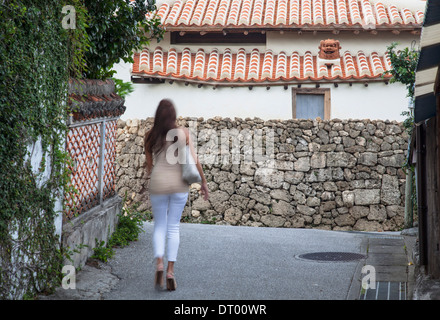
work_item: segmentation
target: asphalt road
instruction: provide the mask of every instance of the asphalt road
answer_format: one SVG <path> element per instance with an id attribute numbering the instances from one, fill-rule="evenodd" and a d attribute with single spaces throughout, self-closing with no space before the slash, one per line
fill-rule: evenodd
<path id="1" fill-rule="evenodd" d="M 155 266 L 151 241 L 153 227 L 152 223 L 145 223 L 143 232 L 138 241 L 131 243 L 128 247 L 116 249 L 114 257 L 108 263 L 119 281 L 111 291 L 103 294 L 101 299 L 108 300 L 240 300 L 290 300 L 294 299 L 321 300 L 350 300 L 358 298 L 359 290 L 354 279 L 359 279 L 360 269 L 364 264 L 365 260 L 346 262 L 320 262 L 301 259 L 298 255 L 315 252 L 349 252 L 366 254 L 365 237 L 357 233 L 330 231 L 310 229 L 264 228 L 181 223 L 181 239 L 178 260 L 175 267 L 177 290 L 173 292 L 165 291 L 156 291 L 153 286 Z"/>

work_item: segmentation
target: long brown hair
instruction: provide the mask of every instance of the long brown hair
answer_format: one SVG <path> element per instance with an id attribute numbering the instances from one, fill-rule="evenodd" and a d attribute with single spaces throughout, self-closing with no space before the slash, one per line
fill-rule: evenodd
<path id="1" fill-rule="evenodd" d="M 169 130 L 177 128 L 176 121 L 176 111 L 174 105 L 171 100 L 167 99 L 162 99 L 157 108 L 155 115 L 154 123 L 152 129 L 147 132 L 144 139 L 144 145 L 145 151 L 151 153 L 151 154 L 160 152 L 163 148 L 166 142 L 166 136 Z"/>

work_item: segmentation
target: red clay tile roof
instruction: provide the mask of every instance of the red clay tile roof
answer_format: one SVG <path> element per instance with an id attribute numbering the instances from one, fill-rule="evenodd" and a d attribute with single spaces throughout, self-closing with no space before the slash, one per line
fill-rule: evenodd
<path id="1" fill-rule="evenodd" d="M 193 52 L 188 47 L 179 52 L 172 48 L 165 53 L 160 46 L 151 50 L 145 49 L 141 52 L 134 55 L 134 60 L 132 76 L 147 78 L 158 78 L 183 81 L 216 84 L 237 85 L 246 83 L 253 84 L 268 84 L 310 81 L 364 81 L 373 79 L 380 80 L 384 72 L 390 69 L 390 62 L 388 56 L 381 57 L 375 52 L 369 54 L 359 51 L 353 55 L 350 51 L 341 52 L 341 58 L 333 61 L 334 63 L 329 67 L 315 55 L 308 51 L 301 55 L 297 52 L 288 53 L 282 52 L 276 54 L 270 50 L 261 53 L 258 49 L 247 50 L 241 48 L 236 53 L 232 53 L 231 49 L 227 48 L 222 52 L 216 49 L 208 52 L 201 48 Z"/>
<path id="2" fill-rule="evenodd" d="M 313 26 L 337 28 L 339 26 L 343 28 L 366 25 L 380 27 L 390 27 L 415 26 L 420 27 L 424 18 L 424 13 L 419 10 L 413 13 L 408 9 L 380 3 L 375 3 L 369 0 L 229 0 L 177 0 L 172 4 L 164 3 L 158 8 L 157 13 L 165 27 L 169 30 L 183 30 L 193 27 L 211 27 L 244 28 L 248 27 L 257 28 L 290 27 L 302 27 Z"/>

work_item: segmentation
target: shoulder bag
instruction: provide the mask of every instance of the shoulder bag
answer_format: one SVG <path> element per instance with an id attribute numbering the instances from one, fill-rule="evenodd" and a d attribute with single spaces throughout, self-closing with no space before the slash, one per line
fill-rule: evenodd
<path id="1" fill-rule="evenodd" d="M 185 161 L 181 164 L 182 168 L 182 177 L 185 182 L 189 184 L 200 182 L 201 182 L 201 177 L 197 168 L 196 163 L 191 153 L 191 151 L 189 145 L 189 140 L 188 142 L 189 137 L 187 135 L 187 141 L 186 145 L 184 149 L 185 155 Z"/>

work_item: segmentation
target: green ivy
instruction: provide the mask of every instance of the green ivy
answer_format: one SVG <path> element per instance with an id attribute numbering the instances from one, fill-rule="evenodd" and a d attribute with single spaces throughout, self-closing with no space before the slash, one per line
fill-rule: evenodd
<path id="1" fill-rule="evenodd" d="M 62 3 L 56 0 L 4 0 L 0 4 L 0 117 L 0 298 L 15 299 L 52 287 L 60 278 L 60 264 L 62 260 L 58 237 L 55 233 L 54 219 L 58 214 L 54 208 L 55 200 L 62 195 L 62 189 L 68 180 L 68 174 L 63 170 L 67 156 L 64 150 L 64 142 L 66 127 L 64 120 L 67 94 L 68 67 L 67 32 L 61 27 L 62 11 Z M 29 160 L 32 151 L 29 147 L 40 141 L 45 154 L 37 171 L 32 167 Z M 47 165 L 52 169 L 49 178 L 43 183 L 42 177 Z"/>
<path id="2" fill-rule="evenodd" d="M 67 43 L 69 64 L 69 75 L 73 78 L 82 78 L 87 71 L 86 53 L 90 50 L 91 44 L 87 30 L 89 27 L 89 18 L 88 11 L 83 2 L 83 0 L 63 0 L 63 5 L 69 5 L 74 7 L 75 11 L 75 24 L 74 28 L 66 30 L 69 39 Z"/>

